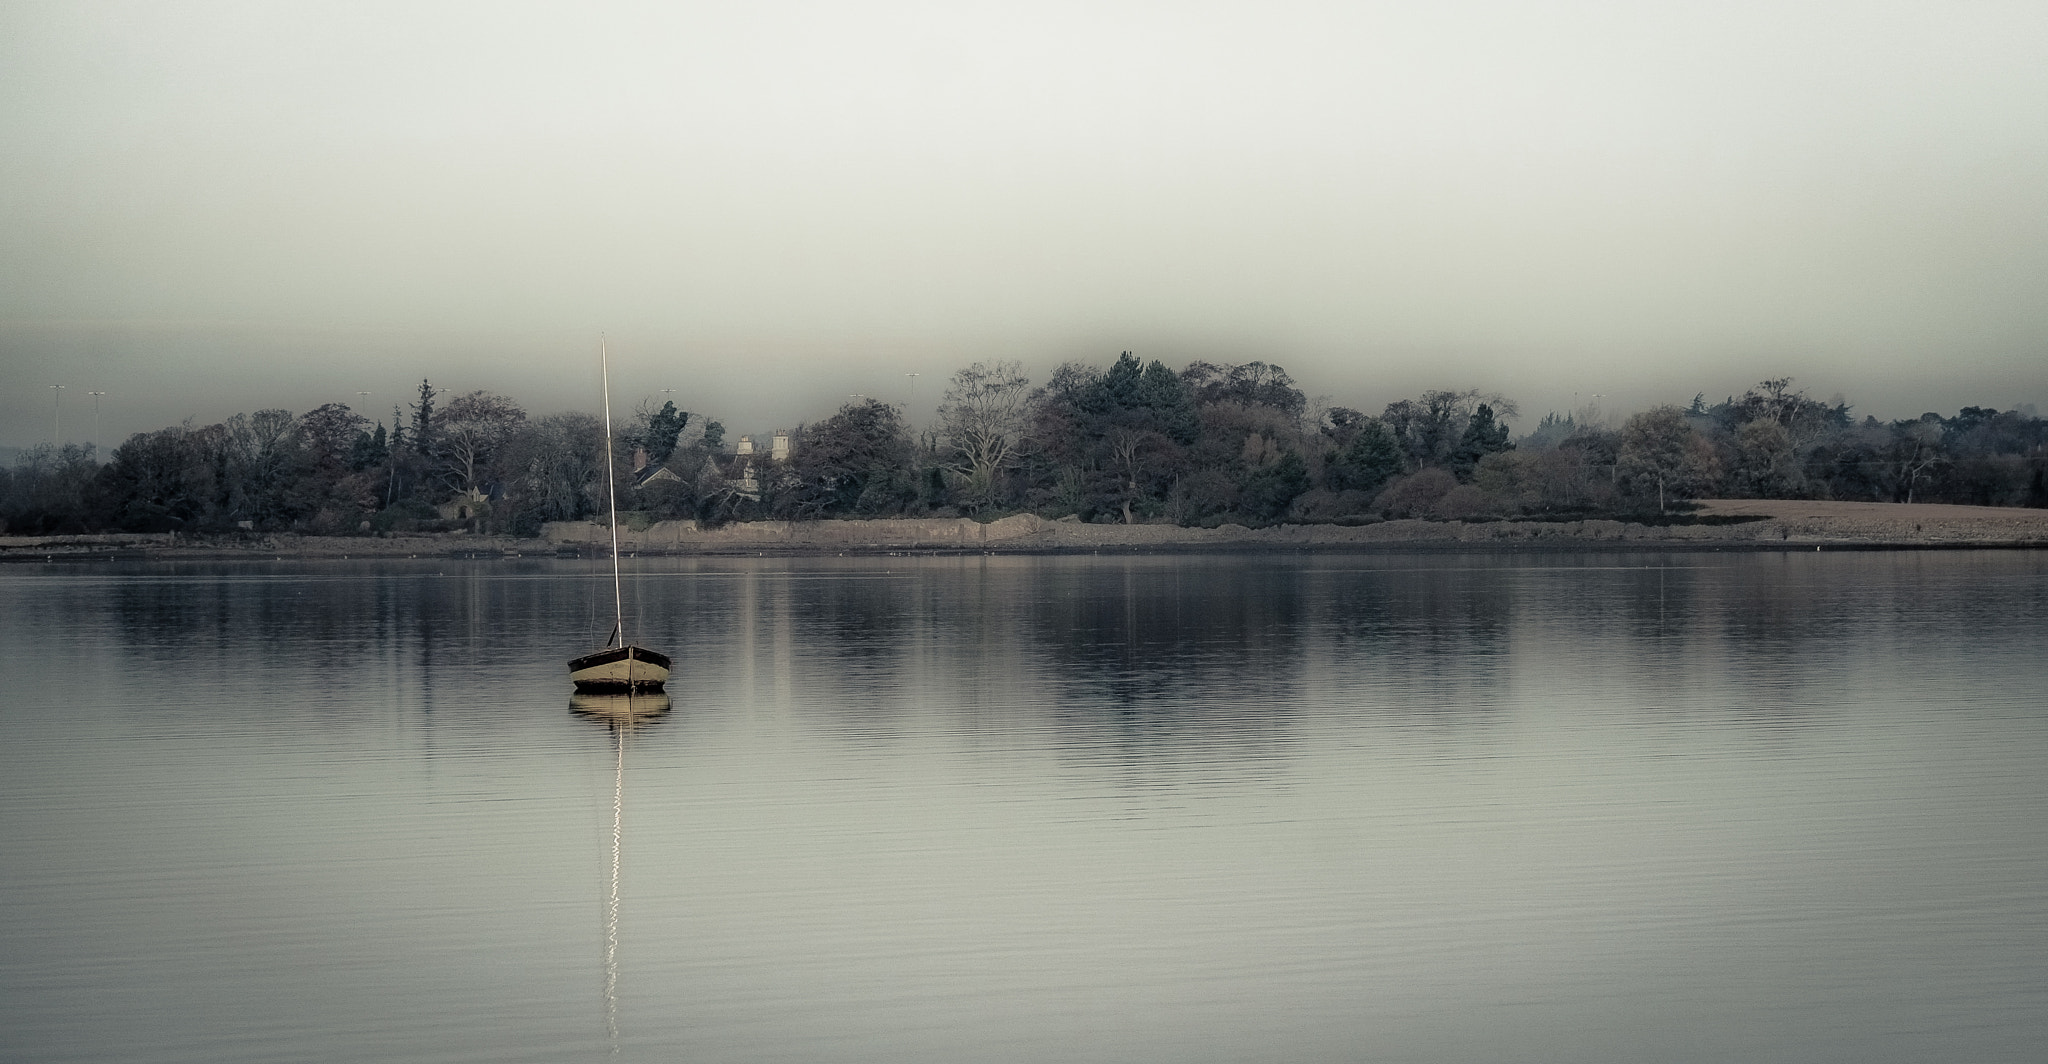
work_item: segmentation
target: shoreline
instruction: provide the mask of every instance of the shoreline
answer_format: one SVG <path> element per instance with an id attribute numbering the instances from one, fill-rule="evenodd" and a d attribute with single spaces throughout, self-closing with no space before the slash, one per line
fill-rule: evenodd
<path id="1" fill-rule="evenodd" d="M 1135 554 L 1313 552 L 1437 553 L 1530 552 L 2039 549 L 2048 547 L 2048 510 L 1950 505 L 1768 500 L 1703 500 L 1693 516 L 1711 523 L 1647 525 L 1608 519 L 1459 521 L 1393 520 L 1361 525 L 1278 525 L 1257 529 L 1228 525 L 1213 529 L 1158 525 L 1085 524 L 1018 515 L 983 524 L 965 518 L 743 523 L 703 530 L 684 520 L 619 531 L 621 552 L 635 556 L 990 554 Z M 536 539 L 459 533 L 382 537 L 325 537 L 282 534 L 239 540 L 195 540 L 174 534 L 121 534 L 34 537 L 0 536 L 0 561 L 119 560 L 587 557 L 609 551 L 609 526 L 588 522 L 554 522 Z"/>

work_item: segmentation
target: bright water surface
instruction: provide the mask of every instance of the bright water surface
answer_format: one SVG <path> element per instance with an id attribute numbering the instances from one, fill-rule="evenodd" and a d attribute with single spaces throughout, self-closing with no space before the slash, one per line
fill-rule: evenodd
<path id="1" fill-rule="evenodd" d="M 2048 1028 L 2048 553 L 1901 553 L 1528 557 L 643 559 L 629 564 L 629 625 L 677 659 L 671 709 L 627 730 L 573 710 L 563 664 L 608 629 L 609 583 L 584 560 L 5 566 L 0 582 L 0 1059 L 26 1061 L 1572 1061 L 2040 1061 Z"/>

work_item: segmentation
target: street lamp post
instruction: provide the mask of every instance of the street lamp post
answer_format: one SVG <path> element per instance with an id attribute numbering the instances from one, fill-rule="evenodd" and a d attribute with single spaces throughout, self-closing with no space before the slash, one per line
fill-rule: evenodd
<path id="1" fill-rule="evenodd" d="M 53 409 L 53 444 L 58 446 L 62 445 L 61 428 L 61 401 L 62 391 L 67 386 L 60 384 L 49 386 L 55 394 L 55 399 Z"/>
<path id="2" fill-rule="evenodd" d="M 99 442 L 100 432 L 99 399 L 109 393 L 101 390 L 93 390 L 88 393 L 93 399 L 94 434 L 91 441 L 96 448 Z"/>

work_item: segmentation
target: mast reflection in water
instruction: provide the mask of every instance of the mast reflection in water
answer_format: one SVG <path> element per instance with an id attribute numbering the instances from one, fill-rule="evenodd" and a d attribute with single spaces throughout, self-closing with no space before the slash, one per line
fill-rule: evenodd
<path id="1" fill-rule="evenodd" d="M 617 1001 L 621 870 L 623 842 L 623 791 L 625 756 L 628 738 L 637 728 L 659 721 L 671 711 L 671 698 L 663 692 L 606 694 L 578 693 L 570 697 L 569 712 L 586 720 L 603 724 L 612 735 L 614 750 L 614 783 L 609 851 L 609 871 L 604 909 L 602 1000 L 606 1034 L 611 1054 L 620 1052 Z"/>

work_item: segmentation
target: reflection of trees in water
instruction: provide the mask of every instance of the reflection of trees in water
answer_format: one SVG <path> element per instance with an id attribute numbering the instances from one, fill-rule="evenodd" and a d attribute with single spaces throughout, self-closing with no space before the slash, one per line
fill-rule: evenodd
<path id="1" fill-rule="evenodd" d="M 921 597 L 911 577 L 882 573 L 848 575 L 822 579 L 808 578 L 791 579 L 783 587 L 795 633 L 809 644 L 835 655 L 845 667 L 888 669 L 887 659 L 902 651 L 905 632 L 910 628 Z"/>
<path id="2" fill-rule="evenodd" d="M 688 657 L 689 689 L 741 704 L 790 705 L 804 721 L 844 740 L 888 741 L 904 732 L 907 715 L 940 708 L 968 713 L 993 676 L 1006 677 L 1015 652 L 1015 627 L 1001 621 L 1013 595 L 1022 593 L 1015 559 L 949 558 L 904 561 L 870 558 L 741 560 L 722 564 L 715 579 L 693 581 L 683 651 Z"/>
<path id="3" fill-rule="evenodd" d="M 2007 555 L 1923 552 L 1512 558 L 1004 557 L 645 561 L 628 594 L 635 629 L 673 649 L 680 695 L 718 705 L 783 704 L 838 740 L 890 742 L 939 722 L 956 733 L 1052 729 L 1062 750 L 1078 756 L 1226 762 L 1302 735 L 1310 719 L 1465 729 L 1504 720 L 1515 694 L 1613 707 L 1641 723 L 1687 718 L 1776 728 L 1832 720 L 1881 677 L 1911 683 L 1910 661 L 1974 652 L 2039 628 L 2048 605 Z M 274 688 L 294 695 L 264 703 L 310 721 L 364 696 L 390 707 L 473 701 L 478 691 L 500 689 L 509 669 L 556 681 L 558 660 L 604 632 L 587 608 L 610 590 L 575 566 L 419 559 L 415 562 L 172 565 L 98 584 L 99 620 L 118 630 L 127 675 L 179 681 L 188 691 Z"/>
<path id="4" fill-rule="evenodd" d="M 810 573 L 799 570 L 781 573 L 761 581 L 761 599 L 751 638 L 768 652 L 766 675 L 780 701 L 823 700 L 827 711 L 810 717 L 831 731 L 873 739 L 895 734 L 906 708 L 904 694 L 912 679 L 911 657 L 929 623 L 915 575 L 885 571 Z"/>
<path id="5" fill-rule="evenodd" d="M 1715 616 L 1726 580 L 1750 559 L 1711 554 L 1633 555 L 1563 557 L 1525 572 L 1523 596 L 1515 622 L 1517 683 L 1563 707 L 1587 708 L 1601 717 L 1619 710 L 1629 724 L 1653 726 L 1696 714 L 1705 702 L 1714 702 L 1709 711 L 1724 717 L 1729 665 L 1737 656 L 1727 645 Z"/>
<path id="6" fill-rule="evenodd" d="M 1292 695 L 1300 662 L 1300 628 L 1306 606 L 1299 573 L 1262 567 L 1192 565 L 1162 566 L 1147 558 L 1120 567 L 1049 572 L 1025 604 L 1023 620 L 1031 637 L 1050 655 L 1064 700 L 1127 704 L 1188 698 L 1278 700 Z"/>
<path id="7" fill-rule="evenodd" d="M 760 595 L 740 651 L 748 662 L 769 648 L 767 672 L 781 675 L 799 700 L 817 703 L 802 715 L 842 739 L 887 742 L 905 730 L 906 713 L 949 713 L 957 729 L 1050 725 L 1067 755 L 1095 762 L 1125 764 L 1142 776 L 1193 763 L 1226 775 L 1289 750 L 1304 714 L 1367 712 L 1440 726 L 1491 722 L 1499 718 L 1517 590 L 1499 569 L 1413 567 L 1347 570 L 1304 559 L 1080 558 L 943 559 L 884 571 L 819 572 L 784 563 L 758 577 Z"/>
<path id="8" fill-rule="evenodd" d="M 560 589 L 543 580 L 489 578 L 518 574 L 505 563 L 432 562 L 304 563 L 271 569 L 244 564 L 179 567 L 166 576 L 150 575 L 110 582 L 107 602 L 135 668 L 167 670 L 186 681 L 284 692 L 318 690 L 319 700 L 288 699 L 298 714 L 318 714 L 352 690 L 431 690 L 438 684 L 460 684 L 448 671 L 488 672 L 504 664 L 504 648 L 513 632 L 561 623 Z"/>
<path id="9" fill-rule="evenodd" d="M 1621 671 L 1634 695 L 1636 721 L 1647 723 L 1701 717 L 1756 726 L 1777 735 L 1819 723 L 1814 707 L 1839 691 L 1830 675 L 1841 665 L 1834 652 L 1849 645 L 1828 619 L 1786 599 L 1781 555 L 1708 565 L 1698 558 L 1657 558 L 1654 563 L 1610 573 L 1600 595 L 1583 608 L 1609 612 L 1621 619 L 1608 668 Z"/>
<path id="10" fill-rule="evenodd" d="M 1839 720 L 1869 700 L 1885 700 L 1899 682 L 1912 682 L 1915 659 L 1941 663 L 1984 652 L 1983 640 L 2030 629 L 2000 590 L 2017 586 L 2002 578 L 2011 560 L 1980 552 L 1807 552 L 1609 557 L 1581 571 L 1558 565 L 1532 579 L 1519 636 L 1542 665 L 1530 678 L 1545 690 L 1571 692 L 1621 708 L 1630 723 L 1653 724 L 1675 721 L 1740 725 L 1754 738 L 1783 738 Z"/>
<path id="11" fill-rule="evenodd" d="M 1636 696 L 1639 720 L 1701 719 L 1742 724 L 1776 735 L 1817 725 L 1838 709 L 1845 669 L 1857 660 L 1860 632 L 1850 602 L 1875 590 L 1864 583 L 1858 566 L 1835 565 L 1832 574 L 1813 571 L 1810 556 L 1768 554 L 1734 558 L 1658 558 L 1656 564 L 1610 573 L 1601 594 L 1623 621 L 1614 658 Z"/>
<path id="12" fill-rule="evenodd" d="M 361 681 L 365 670 L 379 670 L 396 651 L 396 634 L 414 627 L 407 623 L 421 607 L 417 596 L 395 594 L 384 580 L 340 579 L 308 573 L 266 574 L 245 566 L 236 571 L 195 573 L 120 581 L 111 588 L 110 608 L 139 666 L 172 670 L 184 681 L 293 690 L 317 679 L 324 687 L 344 689 Z"/>
<path id="13" fill-rule="evenodd" d="M 1134 768 L 1157 759 L 1209 759 L 1212 770 L 1228 770 L 1232 757 L 1268 756 L 1290 733 L 1300 700 L 1303 622 L 1310 593 L 1296 568 L 1200 560 L 1144 558 L 1083 565 L 1049 565 L 1021 604 L 1019 619 L 1026 634 L 1047 657 L 1046 703 L 1063 741 L 1076 751 L 1109 743 L 1113 758 Z"/>
<path id="14" fill-rule="evenodd" d="M 1718 701 L 1697 710 L 1774 734 L 1821 724 L 1844 711 L 1843 692 L 1854 686 L 1854 672 L 1874 665 L 1870 621 L 1881 616 L 1889 622 L 1900 604 L 1901 588 L 1889 579 L 1890 559 L 1876 555 L 1856 558 L 1785 553 L 1760 555 L 1719 571 L 1703 582 L 1690 614 L 1696 644 L 1713 650 L 1697 667 L 1722 672 Z M 1946 593 L 1940 582 L 1914 582 L 1912 597 Z M 1673 687 L 1673 701 L 1686 700 L 1687 690 Z"/>
<path id="15" fill-rule="evenodd" d="M 1297 695 L 1303 589 L 1286 568 L 1250 570 L 1179 559 L 967 558 L 901 563 L 779 563 L 741 573 L 731 593 L 751 605 L 711 609 L 744 621 L 732 670 L 756 678 L 740 686 L 742 697 L 773 697 L 779 681 L 806 720 L 846 741 L 889 742 L 909 730 L 909 714 L 941 715 L 958 734 L 1052 724 L 1067 747 L 1183 749 L 1269 743 L 1284 726 Z"/>
<path id="16" fill-rule="evenodd" d="M 1454 567 L 1394 567 L 1354 570 L 1331 569 L 1312 574 L 1322 593 L 1316 599 L 1313 622 L 1331 688 L 1355 708 L 1368 708 L 1379 715 L 1446 726 L 1490 723 L 1502 715 L 1519 589 L 1513 570 L 1459 565 Z"/>
<path id="17" fill-rule="evenodd" d="M 1663 557 L 1658 557 L 1639 567 L 1618 571 L 1613 574 L 1626 632 L 1636 643 L 1635 653 L 1662 656 L 1660 650 L 1681 651 L 1697 635 L 1698 611 L 1697 591 L 1701 571 L 1695 567 Z"/>

